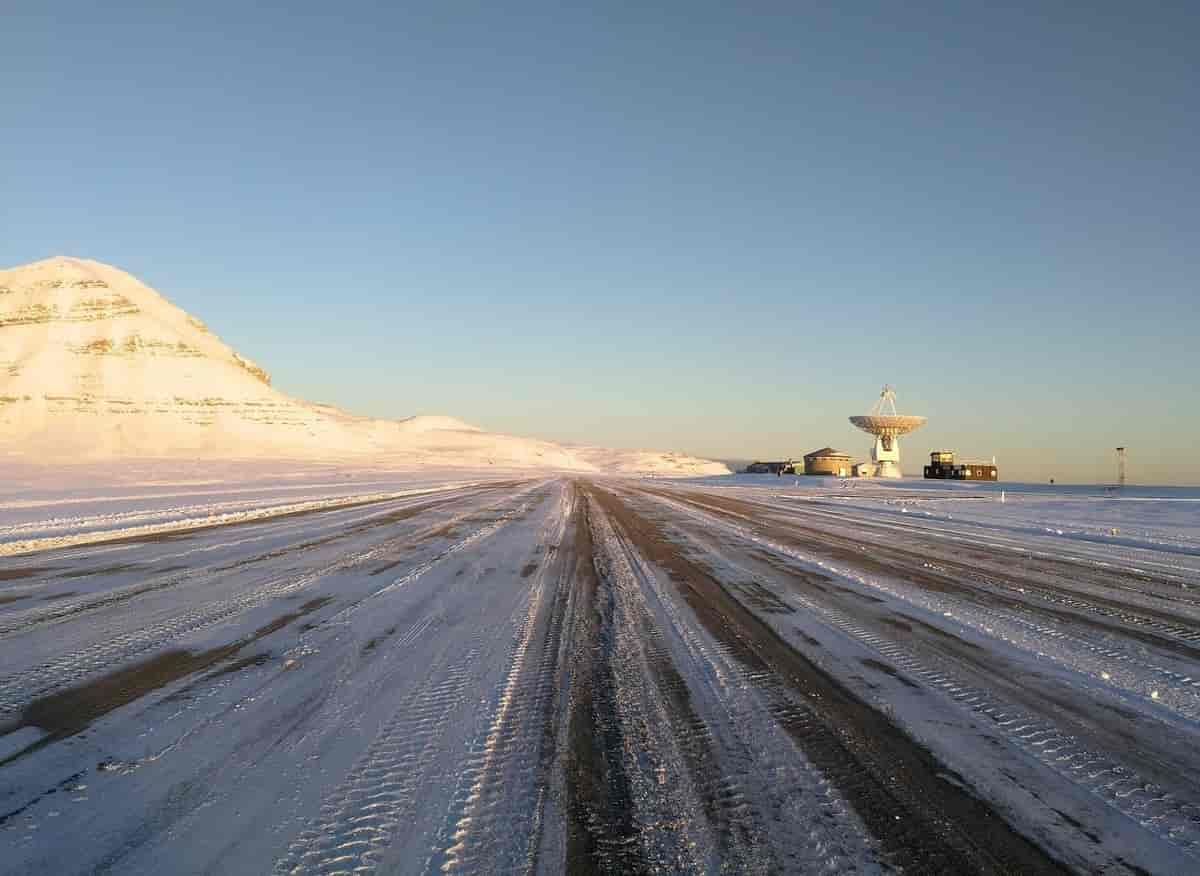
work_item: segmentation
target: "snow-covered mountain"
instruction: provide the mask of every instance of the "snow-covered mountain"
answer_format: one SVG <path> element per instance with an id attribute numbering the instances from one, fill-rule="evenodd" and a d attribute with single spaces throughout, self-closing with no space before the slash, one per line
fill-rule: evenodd
<path id="1" fill-rule="evenodd" d="M 551 442 L 490 433 L 448 416 L 421 416 L 395 421 L 356 417 L 332 407 L 297 400 L 272 388 L 267 371 L 227 346 L 200 322 L 124 271 L 94 261 L 57 257 L 0 272 L 0 452 L 12 460 L 49 461 L 147 457 L 369 459 L 400 463 L 688 474 L 727 473 L 725 465 L 680 454 L 565 447 Z"/>

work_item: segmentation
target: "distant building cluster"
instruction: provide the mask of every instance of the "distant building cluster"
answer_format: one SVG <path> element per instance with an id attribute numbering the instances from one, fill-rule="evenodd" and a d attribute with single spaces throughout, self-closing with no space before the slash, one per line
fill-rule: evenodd
<path id="1" fill-rule="evenodd" d="M 750 464 L 744 469 L 744 473 L 781 475 L 788 474 L 822 475 L 826 476 L 849 477 L 853 473 L 854 463 L 850 454 L 830 447 L 825 447 L 802 456 L 802 463 L 791 459 L 783 461 L 756 461 Z"/>
<path id="2" fill-rule="evenodd" d="M 854 466 L 853 459 L 848 453 L 830 447 L 826 447 L 804 455 L 802 463 L 791 459 L 783 461 L 756 461 L 748 465 L 744 471 L 748 473 L 785 475 L 786 474 L 799 474 L 850 477 Z"/>
<path id="3" fill-rule="evenodd" d="M 782 474 L 801 474 L 823 476 L 870 478 L 876 477 L 895 478 L 901 477 L 899 449 L 899 438 L 915 431 L 926 423 L 927 417 L 899 414 L 896 410 L 894 388 L 885 384 L 878 400 L 868 414 L 852 416 L 848 419 L 857 428 L 875 437 L 869 461 L 856 462 L 849 453 L 827 446 L 804 455 L 802 465 L 792 460 L 767 462 L 757 461 L 747 466 L 745 473 Z M 975 480 L 999 480 L 994 457 L 991 463 L 970 461 L 956 463 L 952 450 L 932 451 L 930 463 L 924 467 L 924 478 L 931 479 Z M 1121 463 L 1120 482 L 1124 482 L 1124 448 L 1117 448 Z"/>
<path id="4" fill-rule="evenodd" d="M 752 474 L 799 475 L 868 478 L 877 477 L 878 463 L 870 461 L 855 462 L 851 454 L 828 446 L 804 455 L 801 463 L 792 459 L 777 461 L 755 461 L 746 466 L 743 472 Z M 931 453 L 930 464 L 924 467 L 924 479 L 972 480 L 998 481 L 998 469 L 995 462 L 967 461 L 955 461 L 954 450 L 938 450 Z"/>

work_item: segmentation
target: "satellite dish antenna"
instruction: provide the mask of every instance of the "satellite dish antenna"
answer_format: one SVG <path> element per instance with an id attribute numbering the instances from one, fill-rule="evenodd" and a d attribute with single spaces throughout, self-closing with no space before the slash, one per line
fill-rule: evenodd
<path id="1" fill-rule="evenodd" d="M 871 453 L 871 459 L 875 466 L 875 476 L 898 478 L 903 476 L 899 466 L 899 446 L 898 437 L 913 432 L 927 422 L 927 417 L 897 414 L 894 388 L 890 385 L 884 385 L 879 398 L 866 416 L 850 416 L 849 421 L 859 429 L 876 437 Z"/>

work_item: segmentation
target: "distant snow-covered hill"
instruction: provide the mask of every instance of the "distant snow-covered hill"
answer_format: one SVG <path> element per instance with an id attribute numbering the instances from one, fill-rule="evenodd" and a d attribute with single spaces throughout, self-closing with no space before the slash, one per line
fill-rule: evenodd
<path id="1" fill-rule="evenodd" d="M 675 454 L 564 447 L 555 443 L 486 432 L 449 416 L 419 416 L 397 421 L 356 417 L 329 406 L 297 400 L 272 388 L 267 372 L 223 343 L 203 324 L 127 273 L 95 261 L 57 257 L 0 272 L 0 452 L 11 459 L 47 462 L 121 458 L 288 458 L 350 460 L 376 459 L 396 463 L 684 474 L 715 474 L 729 471 L 723 464 Z"/>
<path id="2" fill-rule="evenodd" d="M 623 474 L 654 474 L 666 476 L 701 476 L 729 474 L 731 470 L 723 463 L 692 456 L 684 452 L 616 449 L 588 446 L 568 446 L 575 457 L 602 471 Z"/>

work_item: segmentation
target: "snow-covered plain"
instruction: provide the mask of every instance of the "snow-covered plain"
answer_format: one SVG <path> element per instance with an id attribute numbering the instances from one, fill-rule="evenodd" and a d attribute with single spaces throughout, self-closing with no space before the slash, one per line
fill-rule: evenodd
<path id="1" fill-rule="evenodd" d="M 1198 872 L 1200 857 L 1200 493 L 882 482 L 740 476 L 683 481 L 521 471 L 393 469 L 346 465 L 157 462 L 106 471 L 78 468 L 80 487 L 43 468 L 11 467 L 0 506 L 0 873 L 633 872 Z"/>

